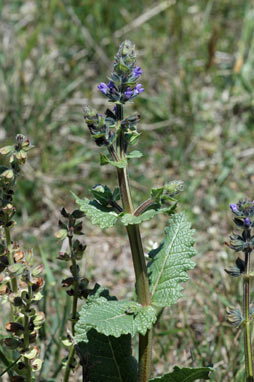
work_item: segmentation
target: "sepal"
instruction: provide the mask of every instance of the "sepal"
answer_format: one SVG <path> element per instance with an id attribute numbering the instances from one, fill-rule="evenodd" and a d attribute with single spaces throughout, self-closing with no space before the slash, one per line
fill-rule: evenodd
<path id="1" fill-rule="evenodd" d="M 227 317 L 228 322 L 234 327 L 238 327 L 242 324 L 243 320 L 243 318 L 241 310 L 238 308 L 231 307 L 227 307 L 226 309 Z"/>
<path id="2" fill-rule="evenodd" d="M 241 258 L 237 258 L 236 263 L 235 261 L 236 266 L 228 269 L 224 269 L 226 273 L 227 273 L 232 277 L 239 277 L 243 272 L 244 274 L 245 268 L 245 263 Z"/>

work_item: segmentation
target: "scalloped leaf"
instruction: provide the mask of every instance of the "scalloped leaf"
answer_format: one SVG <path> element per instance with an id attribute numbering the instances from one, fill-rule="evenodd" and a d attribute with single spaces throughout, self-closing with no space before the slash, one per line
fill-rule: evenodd
<path id="1" fill-rule="evenodd" d="M 189 279 L 187 272 L 188 271 L 194 268 L 195 264 L 191 259 L 196 253 L 196 251 L 193 247 L 194 242 L 193 237 L 193 231 L 184 213 L 180 213 L 172 216 L 169 220 L 169 225 L 165 230 L 166 238 L 157 249 L 151 251 L 149 255 L 152 259 L 148 265 L 148 269 L 150 285 L 150 289 L 152 296 L 152 303 L 157 306 L 161 307 L 165 307 L 175 303 L 182 296 L 181 292 L 183 288 L 181 284 Z"/>
<path id="2" fill-rule="evenodd" d="M 88 299 L 81 309 L 79 321 L 77 323 L 75 327 L 76 335 L 75 337 L 77 342 L 88 341 L 87 333 L 93 328 L 98 332 L 107 336 L 119 337 L 124 334 L 130 334 L 132 337 L 138 333 L 145 335 L 146 331 L 151 328 L 156 319 L 156 310 L 151 306 L 142 306 L 136 302 L 122 301 L 109 301 L 104 297 L 94 298 Z"/>
<path id="3" fill-rule="evenodd" d="M 173 370 L 173 372 L 166 374 L 160 377 L 156 377 L 156 378 L 150 380 L 150 382 L 191 382 L 196 381 L 201 379 L 205 380 L 209 380 L 210 379 L 209 375 L 213 370 L 214 369 L 208 367 L 194 368 L 180 368 L 176 365 Z"/>
<path id="4" fill-rule="evenodd" d="M 169 207 L 162 208 L 156 209 L 150 209 L 141 214 L 142 215 L 137 216 L 127 213 L 123 214 L 121 217 L 121 222 L 125 225 L 130 225 L 139 224 L 143 222 L 151 219 L 155 216 L 161 213 L 169 213 L 173 211 L 176 205 L 176 203 L 174 203 Z"/>
<path id="5" fill-rule="evenodd" d="M 107 228 L 111 227 L 115 225 L 118 219 L 118 215 L 113 209 L 113 208 L 103 206 L 95 200 L 90 201 L 88 198 L 81 199 L 78 197 L 73 193 L 72 193 L 75 199 L 76 203 L 80 206 L 80 210 L 84 212 L 85 212 L 86 216 L 90 218 L 92 224 L 97 225 L 101 228 Z"/>
<path id="6" fill-rule="evenodd" d="M 131 339 L 131 335 L 123 335 L 117 338 L 100 334 L 93 329 L 88 332 L 88 343 L 82 342 L 78 344 L 77 348 L 76 348 L 81 360 L 81 364 L 83 368 L 83 373 L 85 373 L 86 380 L 93 382 L 103 381 L 104 382 L 137 382 L 137 360 L 132 356 Z"/>

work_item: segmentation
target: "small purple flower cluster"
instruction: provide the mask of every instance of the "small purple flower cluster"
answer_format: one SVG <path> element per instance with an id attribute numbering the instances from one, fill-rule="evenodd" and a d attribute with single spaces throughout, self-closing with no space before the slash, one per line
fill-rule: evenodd
<path id="1" fill-rule="evenodd" d="M 124 93 L 127 99 L 133 98 L 140 94 L 140 93 L 144 91 L 144 87 L 143 89 L 142 84 L 137 84 L 133 90 L 131 87 L 128 87 L 126 91 Z"/>
<path id="2" fill-rule="evenodd" d="M 142 84 L 136 82 L 143 72 L 143 70 L 139 67 L 135 66 L 136 59 L 135 56 L 135 46 L 129 41 L 125 41 L 120 47 L 118 52 L 115 58 L 114 67 L 110 80 L 107 84 L 102 81 L 98 86 L 98 90 L 109 99 L 110 102 L 119 102 L 123 104 L 126 102 L 131 100 L 137 96 L 144 91 Z"/>
<path id="3" fill-rule="evenodd" d="M 245 228 L 249 228 L 254 226 L 254 201 L 244 200 L 240 201 L 236 204 L 232 203 L 230 206 L 231 210 L 237 217 L 234 221 L 240 225 L 240 221 Z"/>
<path id="4" fill-rule="evenodd" d="M 230 237 L 230 242 L 225 244 L 236 252 L 251 252 L 254 247 L 254 237 L 251 232 L 251 228 L 254 227 L 254 201 L 244 200 L 237 203 L 237 204 L 231 203 L 230 207 L 234 215 L 234 222 L 237 226 L 243 230 L 241 234 L 237 234 L 233 233 Z M 244 269 L 240 259 L 236 263 L 236 267 L 226 270 L 232 277 L 236 277 L 243 273 Z"/>
<path id="5" fill-rule="evenodd" d="M 108 85 L 107 83 L 101 82 L 97 87 L 100 92 L 108 97 L 111 102 L 114 102 L 119 101 L 122 103 L 124 103 L 134 98 L 144 91 L 142 84 L 137 84 L 133 87 L 129 86 L 125 87 L 127 86 L 124 84 L 120 87 L 115 85 L 113 81 L 109 81 Z M 138 67 L 134 69 L 133 76 L 136 79 L 140 76 L 142 72 L 141 68 Z"/>

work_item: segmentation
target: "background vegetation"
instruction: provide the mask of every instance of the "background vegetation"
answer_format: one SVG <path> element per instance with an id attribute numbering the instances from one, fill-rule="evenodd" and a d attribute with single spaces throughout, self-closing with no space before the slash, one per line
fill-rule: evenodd
<path id="1" fill-rule="evenodd" d="M 59 284 L 64 270 L 61 263 L 56 259 L 59 248 L 52 234 L 57 230 L 58 212 L 62 206 L 73 210 L 74 203 L 70 190 L 81 196 L 89 196 L 89 188 L 97 183 L 115 184 L 115 169 L 106 166 L 100 169 L 97 149 L 90 139 L 82 117 L 82 107 L 88 103 L 99 109 L 104 107 L 105 100 L 95 87 L 110 73 L 113 56 L 122 40 L 129 38 L 136 44 L 138 51 L 138 63 L 144 71 L 142 78 L 145 91 L 131 107 L 139 111 L 142 117 L 140 128 L 142 135 L 139 147 L 144 154 L 144 161 L 137 160 L 131 172 L 131 181 L 136 202 L 145 199 L 151 185 L 160 185 L 167 180 L 180 179 L 185 181 L 185 190 L 181 197 L 179 209 L 187 211 L 197 231 L 197 266 L 180 303 L 165 312 L 156 328 L 157 338 L 154 348 L 155 373 L 167 372 L 172 365 L 215 365 L 214 381 L 237 381 L 242 371 L 243 355 L 237 330 L 232 330 L 225 318 L 225 307 L 240 303 L 238 281 L 224 276 L 224 268 L 234 261 L 233 253 L 225 249 L 224 242 L 232 228 L 228 204 L 246 196 L 253 200 L 254 166 L 253 158 L 254 118 L 254 7 L 252 0 L 211 0 L 207 1 L 181 0 L 160 1 L 148 0 L 111 0 L 1 0 L 0 5 L 1 16 L 0 33 L 0 145 L 4 146 L 13 140 L 15 134 L 22 133 L 29 137 L 35 148 L 31 153 L 16 199 L 20 222 L 15 231 L 17 240 L 22 240 L 26 248 L 32 246 L 39 262 L 42 254 L 47 276 L 44 309 L 49 320 L 41 337 L 46 336 L 45 359 L 42 375 L 57 381 L 59 374 L 54 375 L 53 364 L 61 366 L 61 354 L 58 337 L 65 334 L 64 325 L 68 315 L 68 308 L 62 322 L 61 300 L 64 306 L 66 297 Z M 129 294 L 134 279 L 127 240 L 122 231 L 106 230 L 103 235 L 86 221 L 85 226 L 87 249 L 84 265 L 88 278 L 111 288 L 120 298 Z M 161 239 L 165 221 L 162 217 L 143 225 L 143 239 L 148 248 Z"/>

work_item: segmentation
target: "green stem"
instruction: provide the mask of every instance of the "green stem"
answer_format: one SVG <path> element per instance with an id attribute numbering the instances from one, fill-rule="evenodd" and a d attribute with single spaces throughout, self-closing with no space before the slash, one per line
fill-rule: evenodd
<path id="1" fill-rule="evenodd" d="M 6 243 L 8 250 L 8 261 L 10 265 L 13 265 L 14 263 L 12 245 L 11 240 L 10 231 L 9 227 L 5 227 L 4 229 L 5 231 L 5 235 Z M 17 282 L 17 280 L 15 276 L 11 278 L 11 287 L 13 292 L 16 293 L 17 293 L 18 289 Z"/>
<path id="2" fill-rule="evenodd" d="M 132 259 L 133 261 L 136 280 L 136 286 L 138 299 L 139 303 L 145 306 L 147 305 L 151 305 L 151 295 L 150 297 L 148 278 L 143 248 L 140 234 L 139 225 L 127 225 L 127 231 L 129 239 L 132 255 Z"/>
<path id="3" fill-rule="evenodd" d="M 78 270 L 75 257 L 73 251 L 72 241 L 72 237 L 69 236 L 69 245 L 71 256 L 72 266 L 74 281 L 73 288 L 74 286 L 74 293 L 72 303 L 72 334 L 74 337 L 75 333 L 75 326 L 77 319 L 77 307 L 78 299 L 79 287 L 78 274 Z M 64 382 L 68 382 L 71 370 L 71 367 L 73 363 L 75 354 L 75 348 L 72 344 L 69 354 L 64 377 Z"/>
<path id="4" fill-rule="evenodd" d="M 134 211 L 134 215 L 137 216 L 139 216 L 144 212 L 152 205 L 155 203 L 154 199 L 151 198 L 145 201 Z"/>
<path id="5" fill-rule="evenodd" d="M 29 315 L 25 313 L 24 318 L 24 346 L 25 350 L 28 350 L 29 348 L 29 337 L 30 333 L 29 326 Z M 31 382 L 32 380 L 32 374 L 31 363 L 29 359 L 25 357 L 26 375 L 26 380 L 27 382 Z M 31 286 L 28 286 L 28 290 L 29 300 L 30 301 L 32 295 Z M 28 303 L 26 309 L 29 313 L 30 307 L 30 303 Z"/>
<path id="6" fill-rule="evenodd" d="M 74 345 L 72 345 L 70 350 L 68 359 L 65 372 L 64 378 L 64 382 L 68 382 L 69 380 L 69 378 L 71 370 L 71 366 L 74 359 L 75 351 Z"/>
<path id="7" fill-rule="evenodd" d="M 127 225 L 127 231 L 131 249 L 136 281 L 136 288 L 139 303 L 144 306 L 151 304 L 151 296 L 149 290 L 149 286 L 148 277 L 142 242 L 139 227 L 139 225 Z M 147 382 L 149 379 L 151 371 L 151 359 L 152 337 L 152 330 L 148 330 L 144 336 L 139 335 L 139 382 Z M 130 189 L 127 165 L 126 168 L 117 168 L 118 180 L 120 191 L 123 208 L 123 211 L 129 213 L 134 214 L 134 209 Z M 122 105 L 117 104 L 117 109 L 118 127 L 116 145 L 116 151 L 119 158 L 125 158 L 124 134 L 121 128 L 121 121 L 123 118 L 123 110 Z"/>
<path id="8" fill-rule="evenodd" d="M 10 376 L 13 374 L 9 372 L 9 368 L 12 366 L 12 362 L 10 362 L 3 352 L 2 352 L 0 348 L 0 360 L 3 362 L 1 363 L 7 367 L 4 371 L 4 373 L 8 372 L 8 375 Z M 3 375 L 1 372 L 0 377 Z"/>
<path id="9" fill-rule="evenodd" d="M 16 360 L 12 362 L 9 362 L 7 358 L 6 358 L 2 352 L 1 350 L 0 353 L 0 358 L 7 367 L 6 369 L 1 372 L 0 377 L 2 377 L 7 372 L 10 377 L 13 376 L 13 371 L 12 369 L 21 358 L 23 356 L 18 356 Z"/>
<path id="10" fill-rule="evenodd" d="M 245 274 L 243 280 L 243 304 L 244 324 L 245 322 L 244 329 L 244 337 L 245 359 L 245 366 L 246 378 L 246 382 L 254 382 L 253 371 L 253 357 L 251 343 L 250 319 L 249 315 L 250 299 L 250 279 L 249 275 L 250 267 L 250 253 L 246 251 L 245 256 Z"/>

